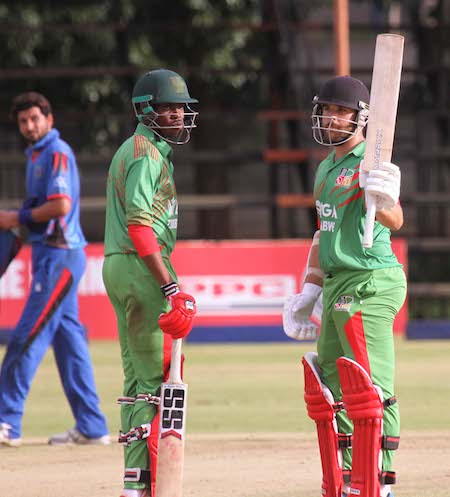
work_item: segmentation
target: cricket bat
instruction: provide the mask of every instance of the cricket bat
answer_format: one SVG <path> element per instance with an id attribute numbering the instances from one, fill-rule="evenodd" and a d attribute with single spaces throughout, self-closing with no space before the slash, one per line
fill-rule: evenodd
<path id="1" fill-rule="evenodd" d="M 186 418 L 187 384 L 183 383 L 181 376 L 181 351 L 182 339 L 174 339 L 172 343 L 172 350 L 170 370 L 168 381 L 163 383 L 161 389 L 159 440 L 157 472 L 156 477 L 156 497 L 182 497 L 184 454 L 185 428 Z"/>
<path id="2" fill-rule="evenodd" d="M 404 44 L 404 36 L 389 33 L 377 35 L 370 96 L 368 125 L 363 166 L 365 172 L 378 168 L 381 163 L 391 161 L 399 94 Z M 372 247 L 374 226 L 376 210 L 376 197 L 372 194 L 365 193 L 367 211 L 362 245 L 365 249 Z"/>

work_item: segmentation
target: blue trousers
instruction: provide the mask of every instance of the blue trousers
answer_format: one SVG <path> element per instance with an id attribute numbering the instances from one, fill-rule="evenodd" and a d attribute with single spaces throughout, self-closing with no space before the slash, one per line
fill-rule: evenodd
<path id="1" fill-rule="evenodd" d="M 0 421 L 11 425 L 11 438 L 21 437 L 21 427 L 25 401 L 37 369 L 50 345 L 52 345 L 62 384 L 76 422 L 76 427 L 81 433 L 90 438 L 100 437 L 108 433 L 106 420 L 99 408 L 99 401 L 96 391 L 92 366 L 84 328 L 79 322 L 77 288 L 85 268 L 86 260 L 84 249 L 72 250 L 48 247 L 37 243 L 32 245 L 32 286 L 23 313 L 10 339 L 0 372 Z"/>

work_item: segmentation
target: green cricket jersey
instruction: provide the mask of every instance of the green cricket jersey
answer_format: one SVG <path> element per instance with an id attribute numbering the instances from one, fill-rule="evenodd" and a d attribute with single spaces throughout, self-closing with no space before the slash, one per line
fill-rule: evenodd
<path id="1" fill-rule="evenodd" d="M 322 270 L 327 273 L 348 269 L 353 270 L 367 270 L 401 266 L 391 248 L 390 231 L 379 222 L 375 222 L 374 233 L 374 240 L 372 248 L 366 249 L 362 247 L 362 239 L 364 230 L 366 211 L 364 200 L 364 192 L 359 186 L 359 166 L 365 152 L 365 141 L 363 141 L 345 156 L 334 162 L 334 151 L 320 164 L 316 173 L 314 192 L 316 208 L 320 221 L 320 236 L 319 257 Z"/>
<path id="2" fill-rule="evenodd" d="M 132 224 L 144 225 L 152 227 L 161 249 L 163 257 L 168 257 L 173 250 L 176 239 L 178 206 L 173 176 L 172 149 L 164 140 L 158 138 L 152 131 L 142 124 L 138 124 L 134 135 L 125 141 L 117 151 L 112 160 L 108 174 L 105 237 L 105 256 L 119 253 L 137 253 L 128 234 L 127 225 Z"/>

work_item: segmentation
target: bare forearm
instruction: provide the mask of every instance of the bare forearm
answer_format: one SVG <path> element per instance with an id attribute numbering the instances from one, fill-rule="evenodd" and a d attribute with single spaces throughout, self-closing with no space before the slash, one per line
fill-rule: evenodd
<path id="1" fill-rule="evenodd" d="M 161 286 L 166 284 L 172 281 L 173 279 L 168 270 L 164 262 L 161 253 L 159 251 L 141 258 L 151 273 Z"/>
<path id="2" fill-rule="evenodd" d="M 27 224 L 31 222 L 44 223 L 52 219 L 65 215 L 70 211 L 71 203 L 70 199 L 65 197 L 48 201 L 40 206 L 32 209 L 22 209 L 21 211 L 13 210 L 8 211 L 4 210 L 0 210 L 0 229 L 8 229 L 18 227 L 22 223 Z M 19 212 L 23 212 L 25 214 L 20 219 Z"/>
<path id="3" fill-rule="evenodd" d="M 384 209 L 376 213 L 376 219 L 384 226 L 394 231 L 399 230 L 403 225 L 404 220 L 403 215 L 403 210 L 399 202 L 393 209 L 389 210 Z"/>
<path id="4" fill-rule="evenodd" d="M 320 275 L 321 271 L 319 259 L 319 249 L 320 231 L 317 231 L 313 238 L 313 243 L 311 247 L 309 255 L 307 272 L 304 283 L 312 283 L 319 286 L 323 286 L 323 276 Z"/>
<path id="5" fill-rule="evenodd" d="M 70 210 L 71 205 L 71 201 L 66 197 L 50 200 L 46 202 L 40 206 L 32 209 L 32 217 L 33 221 L 42 223 L 50 220 L 56 218 L 66 215 Z"/>

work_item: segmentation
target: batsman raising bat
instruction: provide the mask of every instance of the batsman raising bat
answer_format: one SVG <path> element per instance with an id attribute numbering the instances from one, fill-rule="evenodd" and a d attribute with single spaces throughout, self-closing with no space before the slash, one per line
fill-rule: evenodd
<path id="1" fill-rule="evenodd" d="M 331 153 L 320 164 L 315 177 L 314 195 L 321 228 L 314 236 L 302 291 L 285 303 L 283 324 L 285 333 L 293 339 L 303 339 L 312 329 L 311 314 L 317 300 L 322 296 L 323 308 L 320 334 L 317 343 L 317 352 L 308 352 L 303 358 L 306 406 L 309 416 L 316 422 L 322 468 L 322 496 L 327 497 L 393 497 L 391 486 L 396 480 L 392 469 L 393 451 L 399 443 L 399 414 L 394 391 L 394 360 L 393 321 L 406 299 L 406 276 L 391 248 L 390 233 L 403 225 L 403 213 L 399 203 L 400 171 L 396 165 L 386 162 L 367 173 L 362 173 L 361 164 L 365 151 L 365 128 L 369 118 L 369 92 L 362 82 L 350 76 L 341 76 L 328 80 L 313 99 L 312 126 L 314 140 L 331 149 Z M 376 197 L 376 217 L 373 246 L 369 249 L 362 246 L 366 212 L 364 191 Z"/>
<path id="2" fill-rule="evenodd" d="M 191 331 L 196 310 L 195 299 L 180 290 L 170 258 L 176 239 L 178 206 L 174 181 L 171 144 L 184 144 L 188 142 L 197 114 L 188 105 L 198 101 L 190 97 L 185 81 L 175 72 L 163 68 L 148 72 L 138 80 L 133 90 L 132 101 L 138 122 L 135 133 L 122 144 L 112 159 L 108 176 L 103 278 L 107 292 L 116 312 L 124 376 L 123 396 L 118 399 L 121 406 L 121 432 L 118 441 L 124 444 L 124 488 L 121 497 L 154 497 L 161 494 L 155 489 L 158 454 L 160 392 L 163 381 L 168 378 L 172 343 L 175 338 L 177 345 L 176 371 L 170 377 L 178 378 L 176 388 L 165 387 L 163 415 L 177 418 L 172 434 L 183 437 L 185 391 L 180 376 L 181 361 L 179 356 L 181 340 Z M 177 410 L 172 412 L 165 406 L 171 393 Z M 176 467 L 182 468 L 182 459 Z M 180 473 L 171 477 L 180 478 Z"/>

